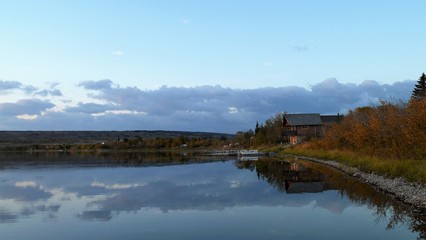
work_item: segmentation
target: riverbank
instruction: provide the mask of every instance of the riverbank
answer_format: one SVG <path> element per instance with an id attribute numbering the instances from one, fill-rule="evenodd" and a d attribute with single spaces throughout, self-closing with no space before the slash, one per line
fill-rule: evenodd
<path id="1" fill-rule="evenodd" d="M 298 146 L 277 150 L 282 154 L 287 154 L 304 156 L 323 159 L 333 160 L 344 164 L 348 166 L 355 167 L 365 172 L 374 172 L 380 175 L 390 178 L 398 178 L 402 177 L 410 182 L 417 182 L 426 185 L 426 159 L 419 159 L 415 160 L 411 159 L 402 159 L 382 158 L 375 156 L 368 155 L 351 151 L 337 150 L 330 150 L 316 149 L 308 144 L 303 144 Z"/>
<path id="2" fill-rule="evenodd" d="M 327 160 L 295 155 L 286 154 L 285 157 L 293 157 L 297 159 L 301 159 L 315 162 L 319 163 L 336 168 L 373 186 L 374 186 L 380 190 L 392 195 L 397 199 L 412 206 L 421 211 L 426 211 L 426 188 L 423 184 L 414 182 L 410 182 L 403 178 L 390 178 L 379 175 L 373 172 L 369 173 L 362 171 L 355 167 L 351 167 L 333 160 Z"/>

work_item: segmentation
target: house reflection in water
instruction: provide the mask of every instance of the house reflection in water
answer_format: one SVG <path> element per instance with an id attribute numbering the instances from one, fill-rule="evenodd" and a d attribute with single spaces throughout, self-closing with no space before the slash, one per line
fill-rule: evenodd
<path id="1" fill-rule="evenodd" d="M 300 164 L 296 163 L 291 163 L 290 166 L 289 171 L 283 171 L 284 183 L 286 192 L 290 194 L 297 193 L 316 193 L 331 189 L 324 181 L 324 177 L 321 173 L 316 171 L 312 171 L 311 169 L 307 168 Z"/>
<path id="2" fill-rule="evenodd" d="M 413 232 L 419 232 L 419 239 L 426 239 L 426 214 L 421 211 L 414 211 L 408 206 L 394 200 L 392 196 L 383 193 L 378 191 L 373 187 L 363 183 L 358 180 L 330 167 L 315 163 L 297 160 L 296 162 L 291 159 L 285 160 L 275 160 L 270 161 L 266 160 L 250 161 L 240 161 L 236 162 L 236 166 L 241 169 L 246 169 L 256 172 L 258 178 L 267 182 L 279 190 L 288 194 L 289 199 L 303 199 L 302 193 L 319 193 L 329 191 L 335 191 L 343 198 L 347 198 L 356 205 L 365 205 L 374 210 L 374 214 L 378 220 L 390 217 L 387 229 L 392 229 L 402 224 L 408 224 Z M 310 199 L 317 199 L 314 194 L 310 194 L 305 196 Z"/>
<path id="3" fill-rule="evenodd" d="M 249 161 L 243 162 L 236 162 L 238 168 L 244 168 L 253 170 L 256 169 L 258 177 L 265 180 L 280 190 L 289 194 L 304 193 L 317 193 L 329 190 L 336 190 L 331 183 L 327 183 L 325 175 L 319 171 L 314 169 L 310 166 L 299 163 L 284 161 L 259 161 L 253 162 Z"/>

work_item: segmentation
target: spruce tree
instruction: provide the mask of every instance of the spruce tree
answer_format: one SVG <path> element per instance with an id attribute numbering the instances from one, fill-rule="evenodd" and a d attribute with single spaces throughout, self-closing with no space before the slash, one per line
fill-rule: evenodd
<path id="1" fill-rule="evenodd" d="M 257 134 L 260 130 L 258 121 L 257 120 L 255 130 L 255 134 Z"/>
<path id="2" fill-rule="evenodd" d="M 419 79 L 412 93 L 412 99 L 416 100 L 420 100 L 419 101 L 425 98 L 426 96 L 426 76 L 424 72 Z"/>

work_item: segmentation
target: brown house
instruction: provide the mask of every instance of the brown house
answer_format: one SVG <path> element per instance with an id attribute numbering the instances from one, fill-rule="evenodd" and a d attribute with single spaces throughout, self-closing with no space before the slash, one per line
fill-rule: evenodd
<path id="1" fill-rule="evenodd" d="M 323 124 L 324 130 L 326 132 L 333 126 L 331 125 L 341 122 L 343 119 L 343 115 L 338 114 L 336 115 L 322 115 L 320 116 Z"/>
<path id="2" fill-rule="evenodd" d="M 299 143 L 305 139 L 310 138 L 320 138 L 324 137 L 326 130 L 333 124 L 339 122 L 343 117 L 339 115 L 322 115 L 315 113 L 310 113 L 308 114 L 285 114 L 284 119 L 284 135 L 288 137 L 290 144 L 295 144 Z"/>

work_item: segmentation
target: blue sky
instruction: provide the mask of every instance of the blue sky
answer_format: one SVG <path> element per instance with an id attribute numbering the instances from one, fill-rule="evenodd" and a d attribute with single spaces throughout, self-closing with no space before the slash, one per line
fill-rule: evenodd
<path id="1" fill-rule="evenodd" d="M 237 1 L 176 1 L 46 1 L 0 0 L 0 130 L 65 130 L 158 129 L 232 132 L 252 128 L 253 122 L 262 121 L 279 111 L 336 113 L 375 102 L 379 99 L 408 98 L 415 81 L 425 69 L 426 41 L 425 1 Z M 314 88 L 322 90 L 321 96 L 332 96 L 325 107 L 299 103 L 315 97 Z M 359 93 L 350 100 L 340 99 L 340 88 L 349 88 L 349 93 Z M 299 95 L 289 96 L 298 92 L 290 89 L 298 89 L 309 97 Z M 209 126 L 195 124 L 199 120 L 210 122 Z M 103 83 L 105 88 L 98 88 L 95 83 Z M 71 124 L 65 124 L 64 119 L 72 119 Z M 192 96 L 194 88 L 200 97 Z M 228 92 L 227 98 L 217 92 Z M 131 122 L 127 125 L 121 124 L 125 119 Z M 120 92 L 120 99 L 111 95 Z M 243 93 L 247 94 L 241 99 L 236 99 Z M 178 102 L 185 105 L 174 106 Z M 249 101 L 252 108 L 246 106 Z"/>

